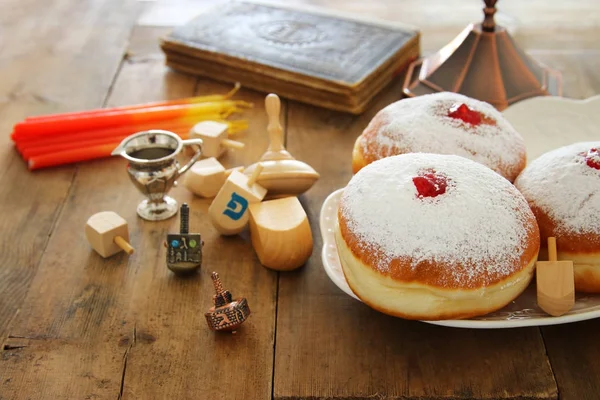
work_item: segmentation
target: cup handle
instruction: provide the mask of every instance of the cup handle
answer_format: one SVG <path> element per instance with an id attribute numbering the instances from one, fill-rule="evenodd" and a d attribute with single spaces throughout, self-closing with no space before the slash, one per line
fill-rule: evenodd
<path id="1" fill-rule="evenodd" d="M 195 153 L 187 164 L 178 170 L 178 175 L 182 175 L 190 168 L 191 168 L 200 157 L 202 153 L 201 149 L 203 143 L 202 139 L 188 139 L 182 141 L 183 146 L 197 146 Z"/>

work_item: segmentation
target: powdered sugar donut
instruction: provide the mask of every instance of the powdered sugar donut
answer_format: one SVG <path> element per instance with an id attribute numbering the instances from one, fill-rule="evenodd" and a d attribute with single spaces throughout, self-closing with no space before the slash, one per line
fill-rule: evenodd
<path id="1" fill-rule="evenodd" d="M 556 237 L 558 258 L 562 260 L 573 260 L 576 291 L 587 292 L 600 292 L 600 142 L 581 142 L 554 150 L 544 154 L 532 162 L 516 180 L 515 184 L 528 201 L 538 221 L 542 242 L 542 258 L 547 259 L 547 237 Z"/>
<path id="2" fill-rule="evenodd" d="M 355 173 L 365 166 L 379 159 L 394 155 L 414 152 L 459 155 L 485 165 L 512 182 L 526 165 L 526 149 L 523 139 L 502 114 L 489 104 L 456 93 L 444 92 L 399 100 L 378 112 L 355 142 L 353 153 L 353 172 Z"/>
<path id="3" fill-rule="evenodd" d="M 431 320 L 465 318 L 485 314 L 501 308 L 518 296 L 530 284 L 540 245 L 539 231 L 533 214 L 524 198 L 512 184 L 483 165 L 459 156 L 412 153 L 385 158 L 370 164 L 355 175 L 344 190 L 340 202 L 335 236 L 342 267 L 349 286 L 362 301 L 381 312 L 410 319 Z"/>

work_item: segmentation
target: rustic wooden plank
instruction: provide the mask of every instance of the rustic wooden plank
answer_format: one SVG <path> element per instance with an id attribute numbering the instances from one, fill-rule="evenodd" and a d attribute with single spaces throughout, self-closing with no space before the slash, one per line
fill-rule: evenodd
<path id="1" fill-rule="evenodd" d="M 153 267 L 136 278 L 137 284 L 136 293 L 143 297 L 138 305 L 130 307 L 126 319 L 136 319 L 137 330 L 148 333 L 157 339 L 148 345 L 135 345 L 129 352 L 123 399 L 174 398 L 187 398 L 201 395 L 205 398 L 270 398 L 271 391 L 277 274 L 260 266 L 252 249 L 248 233 L 233 237 L 220 237 L 208 219 L 207 211 L 211 201 L 195 198 L 181 186 L 172 192 L 176 198 L 188 202 L 191 208 L 191 230 L 201 232 L 204 243 L 202 274 L 190 280 L 177 279 L 166 269 L 162 247 L 143 247 L 143 257 Z M 212 306 L 213 285 L 209 275 L 213 270 L 219 273 L 224 284 L 235 297 L 243 296 L 248 299 L 252 314 L 236 335 L 213 333 L 207 329 L 204 313 Z M 253 113 L 246 113 L 239 118 L 248 119 L 250 125 L 248 131 L 236 138 L 248 145 L 243 151 L 229 152 L 221 161 L 228 167 L 247 165 L 257 161 L 268 145 L 268 137 L 265 130 L 267 121 L 263 106 L 264 94 L 243 90 L 236 98 L 254 103 Z M 157 43 L 156 37 L 165 31 L 138 28 L 133 36 L 131 52 L 145 60 L 157 58 L 159 49 L 147 41 Z M 199 80 L 198 93 L 223 93 L 229 90 L 230 86 Z M 164 71 L 161 58 L 153 73 L 137 71 L 136 76 L 159 76 L 158 70 Z M 178 221 L 170 221 L 162 230 L 161 235 L 168 231 L 178 231 Z M 151 227 L 144 223 L 138 228 L 146 230 Z"/>
<path id="2" fill-rule="evenodd" d="M 247 234 L 232 238 L 219 237 L 207 218 L 208 201 L 195 198 L 181 186 L 172 191 L 173 196 L 191 207 L 191 227 L 202 234 L 205 242 L 203 269 L 199 275 L 186 279 L 177 278 L 166 268 L 163 242 L 167 233 L 179 230 L 178 218 L 160 222 L 147 222 L 136 217 L 135 206 L 142 198 L 130 182 L 125 171 L 126 160 L 116 158 L 85 163 L 80 166 L 71 191 L 21 313 L 13 324 L 0 361 L 2 395 L 18 399 L 44 393 L 43 398 L 184 398 L 201 393 L 209 398 L 217 398 L 227 389 L 233 397 L 269 399 L 271 392 L 275 306 L 276 274 L 261 267 L 254 254 Z M 123 66 L 108 103 L 117 105 L 193 95 L 196 85 L 200 94 L 226 92 L 230 87 L 203 81 L 197 83 L 195 78 L 167 71 L 159 58 L 145 57 L 137 63 L 135 57 Z M 129 258 L 122 253 L 104 261 L 90 249 L 82 233 L 83 224 L 89 215 L 102 210 L 114 210 L 129 222 L 131 241 L 137 252 Z M 216 335 L 208 330 L 203 314 L 211 305 L 213 290 L 209 274 L 213 269 L 219 272 L 225 285 L 237 296 L 246 296 L 254 314 L 236 335 Z M 228 155 L 225 159 L 231 165 L 253 163 L 267 146 L 266 123 L 261 103 L 263 96 L 252 92 L 242 92 L 239 97 L 256 103 L 257 112 L 250 117 L 251 131 L 238 139 L 255 144 L 246 151 Z"/>
<path id="3" fill-rule="evenodd" d="M 341 292 L 330 282 L 322 268 L 321 255 L 322 239 L 318 229 L 318 217 L 323 200 L 332 191 L 345 185 L 351 176 L 351 150 L 355 139 L 378 109 L 400 97 L 401 80 L 379 96 L 373 107 L 362 116 L 355 118 L 297 103 L 288 103 L 288 149 L 295 157 L 312 165 L 323 177 L 302 199 L 311 222 L 315 239 L 315 250 L 307 265 L 297 272 L 280 274 L 276 342 L 274 393 L 275 399 L 328 398 L 364 399 L 373 397 L 446 399 L 475 398 L 521 398 L 552 399 L 558 396 L 539 331 L 535 328 L 499 331 L 455 329 L 440 327 L 388 317 L 372 310 Z"/>
<path id="4" fill-rule="evenodd" d="M 543 337 L 547 348 L 548 355 L 556 379 L 561 400 L 597 399 L 600 392 L 600 382 L 597 378 L 600 374 L 600 368 L 598 361 L 600 354 L 596 332 L 600 329 L 600 320 L 593 320 L 578 323 L 542 328 Z"/>
<path id="5" fill-rule="evenodd" d="M 9 135 L 13 124 L 29 115 L 67 111 L 101 106 L 122 58 L 130 28 L 135 18 L 137 6 L 131 2 L 111 1 L 65 1 L 7 0 L 0 4 L 0 130 L 4 133 L 0 138 L 0 205 L 0 228 L 4 238 L 0 243 L 0 343 L 6 334 L 7 325 L 24 299 L 58 215 L 66 197 L 74 175 L 75 167 L 65 167 L 31 173 L 10 143 Z"/>

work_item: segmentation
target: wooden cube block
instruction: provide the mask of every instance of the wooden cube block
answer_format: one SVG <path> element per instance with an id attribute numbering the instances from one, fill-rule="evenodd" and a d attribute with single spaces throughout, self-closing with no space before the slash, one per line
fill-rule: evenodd
<path id="1" fill-rule="evenodd" d="M 213 121 L 204 121 L 194 125 L 190 133 L 190 138 L 199 138 L 203 139 L 202 152 L 203 157 L 220 157 L 225 152 L 226 148 L 222 144 L 223 140 L 227 139 L 227 135 L 228 125 L 226 124 Z"/>
<path id="2" fill-rule="evenodd" d="M 306 263 L 313 251 L 313 242 L 311 230 L 306 213 L 296 197 L 288 197 L 249 205 L 250 234 L 253 246 L 262 265 L 269 268 L 281 271 L 288 271 L 299 267 Z"/>
<path id="3" fill-rule="evenodd" d="M 129 235 L 127 221 L 114 212 L 109 211 L 100 212 L 91 216 L 86 223 L 85 232 L 86 237 L 92 248 L 102 256 L 106 258 L 124 250 L 130 254 L 134 251 L 129 244 Z"/>
<path id="4" fill-rule="evenodd" d="M 226 179 L 226 170 L 222 164 L 215 158 L 211 157 L 196 162 L 184 176 L 183 183 L 186 188 L 196 195 L 207 198 L 215 197 L 223 185 Z"/>
<path id="5" fill-rule="evenodd" d="M 212 223 L 219 232 L 224 235 L 232 235 L 241 232 L 245 227 L 248 221 L 248 206 L 253 203 L 258 203 L 262 201 L 268 191 L 257 183 L 249 184 L 252 179 L 238 171 L 233 171 L 222 187 L 209 208 L 209 213 Z"/>

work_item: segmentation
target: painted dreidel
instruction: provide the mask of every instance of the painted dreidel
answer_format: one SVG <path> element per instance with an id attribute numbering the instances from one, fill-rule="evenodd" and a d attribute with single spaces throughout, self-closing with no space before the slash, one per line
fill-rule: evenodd
<path id="1" fill-rule="evenodd" d="M 262 265 L 275 270 L 284 271 L 292 270 L 305 264 L 312 253 L 313 247 L 312 235 L 307 215 L 297 197 L 288 197 L 249 205 L 250 230 L 252 244 Z"/>
<path id="2" fill-rule="evenodd" d="M 280 100 L 278 96 L 274 94 L 269 94 L 265 100 L 265 107 L 269 120 L 267 128 L 270 139 L 270 143 L 268 149 L 262 156 L 259 162 L 264 168 L 263 172 L 257 182 L 268 190 L 269 197 L 295 196 L 305 192 L 313 186 L 320 176 L 311 166 L 301 161 L 295 159 L 285 148 L 283 144 L 283 129 L 279 121 L 280 113 Z M 247 167 L 244 172 L 247 175 L 251 175 L 258 164 L 258 162 Z"/>
<path id="3" fill-rule="evenodd" d="M 193 126 L 190 132 L 190 138 L 199 138 L 203 140 L 202 151 L 203 157 L 212 157 L 219 158 L 228 148 L 235 149 L 242 149 L 246 146 L 241 142 L 232 140 L 227 138 L 228 125 L 226 124 L 214 121 L 202 121 Z"/>
<path id="4" fill-rule="evenodd" d="M 224 289 L 217 273 L 212 271 L 212 278 L 216 293 L 213 297 L 213 305 L 205 315 L 207 323 L 210 329 L 214 331 L 230 331 L 234 332 L 249 316 L 251 312 L 246 299 L 240 298 L 233 300 L 231 292 Z"/>
<path id="5" fill-rule="evenodd" d="M 176 274 L 188 274 L 195 271 L 201 267 L 202 259 L 202 251 L 203 243 L 201 239 L 201 235 L 197 233 L 189 234 L 189 207 L 185 202 L 180 209 L 180 232 L 177 234 L 168 234 L 167 239 L 165 244 L 167 248 L 166 259 L 167 267 Z"/>
<path id="6" fill-rule="evenodd" d="M 262 170 L 262 165 L 254 170 L 253 175 L 249 177 L 237 171 L 233 171 L 227 179 L 217 195 L 211 204 L 208 211 L 212 223 L 219 232 L 224 235 L 233 235 L 239 233 L 244 229 L 248 222 L 249 217 L 247 211 L 250 204 L 261 202 L 268 191 L 260 185 L 255 183 Z"/>
<path id="7" fill-rule="evenodd" d="M 225 182 L 228 176 L 234 171 L 242 172 L 245 167 L 238 167 L 230 169 L 226 169 L 216 158 L 212 157 L 196 162 L 190 169 L 184 177 L 183 183 L 186 188 L 196 195 L 205 198 L 211 198 L 215 197 Z"/>
<path id="8" fill-rule="evenodd" d="M 552 316 L 560 316 L 568 312 L 574 305 L 575 300 L 574 275 L 573 261 L 557 261 L 556 237 L 548 237 L 548 249 L 549 261 L 538 261 L 536 265 L 536 274 L 537 302 L 540 308 Z"/>
<path id="9" fill-rule="evenodd" d="M 121 251 L 125 251 L 128 254 L 132 254 L 135 250 L 129 243 L 128 222 L 116 213 L 111 211 L 104 211 L 92 215 L 88 220 L 85 227 L 85 231 L 86 239 L 94 250 L 104 258 L 109 257 Z"/>

